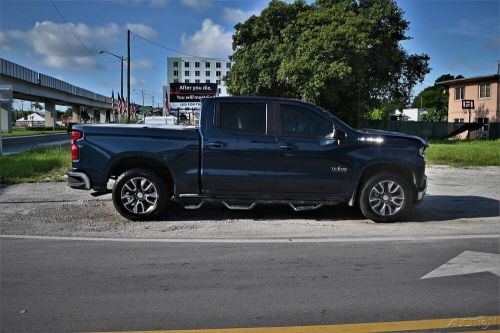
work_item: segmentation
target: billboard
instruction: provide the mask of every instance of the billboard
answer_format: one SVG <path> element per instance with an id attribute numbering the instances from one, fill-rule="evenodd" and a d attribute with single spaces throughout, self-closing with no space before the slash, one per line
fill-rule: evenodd
<path id="1" fill-rule="evenodd" d="M 200 98 L 211 97 L 215 97 L 217 92 L 217 83 L 171 83 L 170 86 L 169 99 L 170 103 L 200 103 Z"/>

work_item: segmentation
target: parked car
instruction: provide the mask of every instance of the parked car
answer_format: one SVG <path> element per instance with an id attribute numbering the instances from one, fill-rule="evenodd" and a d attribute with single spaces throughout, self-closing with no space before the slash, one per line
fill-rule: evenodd
<path id="1" fill-rule="evenodd" d="M 187 208 L 198 208 L 207 202 L 220 202 L 230 209 L 250 209 L 261 203 L 288 203 L 294 210 L 299 211 L 345 202 L 352 206 L 358 206 L 365 217 L 377 222 L 387 222 L 400 220 L 411 211 L 413 205 L 423 199 L 426 189 L 424 150 L 428 147 L 426 141 L 418 137 L 397 133 L 368 130 L 355 130 L 324 109 L 302 101 L 278 98 L 258 97 L 215 97 L 201 100 L 200 127 L 128 125 L 74 125 L 72 135 L 72 170 L 67 173 L 69 186 L 77 189 L 94 190 L 96 194 L 108 193 L 108 179 L 116 179 L 112 192 L 113 203 L 120 214 L 129 220 L 144 220 L 157 218 L 164 213 L 169 200 L 177 201 Z"/>

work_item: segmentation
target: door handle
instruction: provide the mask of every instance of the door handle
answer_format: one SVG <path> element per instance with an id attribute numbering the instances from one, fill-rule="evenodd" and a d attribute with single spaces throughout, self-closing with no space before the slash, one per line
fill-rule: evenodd
<path id="1" fill-rule="evenodd" d="M 215 148 L 224 148 L 228 145 L 227 144 L 223 142 L 218 141 L 216 142 L 212 142 L 208 144 L 210 147 Z"/>
<path id="2" fill-rule="evenodd" d="M 296 145 L 294 144 L 283 144 L 285 145 L 280 145 L 280 149 L 287 150 L 291 150 L 296 149 Z"/>

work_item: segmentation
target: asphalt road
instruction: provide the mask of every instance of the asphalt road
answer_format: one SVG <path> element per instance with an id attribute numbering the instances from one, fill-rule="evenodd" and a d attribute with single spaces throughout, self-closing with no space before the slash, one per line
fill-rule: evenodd
<path id="1" fill-rule="evenodd" d="M 310 332 L 302 327 L 317 325 L 314 332 L 328 333 L 335 332 L 413 331 L 450 332 L 499 328 L 500 320 L 499 190 L 500 168 L 455 168 L 434 166 L 428 168 L 429 195 L 402 223 L 376 224 L 365 219 L 354 209 L 343 206 L 322 208 L 316 211 L 296 213 L 286 206 L 273 205 L 260 207 L 248 212 L 236 212 L 217 207 L 207 207 L 197 211 L 186 211 L 175 208 L 158 221 L 130 222 L 120 217 L 113 208 L 109 195 L 93 198 L 85 191 L 70 190 L 62 183 L 22 184 L 0 189 L 0 332 L 46 332 L 229 328 L 254 327 L 253 331 L 230 330 L 223 333 L 257 333 Z M 350 323 L 375 323 L 368 327 L 325 326 Z M 268 330 L 261 327 L 288 327 L 281 330 Z M 294 325 L 301 327 L 294 331 L 289 327 Z"/>
<path id="2" fill-rule="evenodd" d="M 70 138 L 68 134 L 48 134 L 46 135 L 37 135 L 29 136 L 13 137 L 3 138 L 3 154 L 7 155 L 17 153 L 23 152 L 32 149 L 45 147 L 51 145 L 58 145 L 65 144 L 70 142 Z"/>
<path id="3" fill-rule="evenodd" d="M 360 240 L 353 242 L 305 243 L 173 243 L 1 239 L 1 332 L 53 332 L 251 327 L 310 325 L 470 317 L 499 314 L 499 277 L 489 272 L 421 279 L 425 275 L 465 251 L 499 253 L 498 238 L 414 241 Z"/>

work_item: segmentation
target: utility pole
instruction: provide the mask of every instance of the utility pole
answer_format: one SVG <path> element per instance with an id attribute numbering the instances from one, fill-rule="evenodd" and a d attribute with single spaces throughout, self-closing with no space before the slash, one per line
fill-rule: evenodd
<path id="1" fill-rule="evenodd" d="M 127 30 L 127 122 L 130 122 L 130 70 L 131 72 L 130 63 L 130 30 Z"/>
<path id="2" fill-rule="evenodd" d="M 144 108 L 144 91 L 145 90 L 141 89 L 142 99 L 142 105 Z"/>

